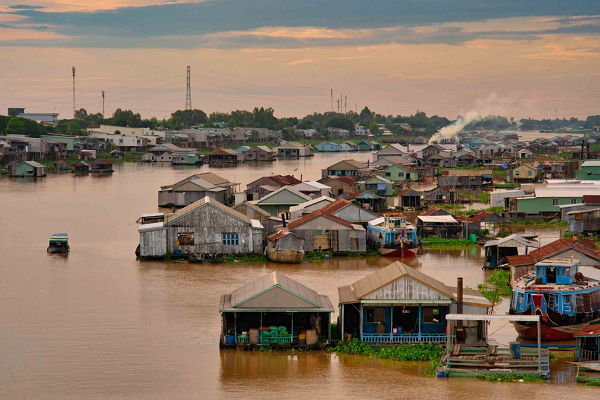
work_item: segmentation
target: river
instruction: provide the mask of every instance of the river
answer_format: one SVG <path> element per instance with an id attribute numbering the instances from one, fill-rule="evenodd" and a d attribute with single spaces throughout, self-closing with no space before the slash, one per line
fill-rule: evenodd
<path id="1" fill-rule="evenodd" d="M 136 261 L 134 254 L 138 241 L 136 220 L 140 214 L 157 211 L 157 192 L 160 186 L 173 183 L 196 171 L 210 171 L 244 184 L 269 173 L 293 174 L 308 179 L 320 179 L 321 169 L 341 159 L 352 158 L 365 161 L 373 156 L 368 153 L 352 154 L 329 154 L 259 166 L 248 163 L 232 168 L 173 169 L 169 166 L 124 163 L 116 166 L 113 176 L 83 176 L 52 174 L 39 180 L 0 178 L 0 393 L 0 399 L 229 399 L 233 398 L 264 399 L 301 397 L 341 399 L 353 398 L 526 399 L 533 397 L 598 398 L 598 389 L 574 385 L 572 372 L 564 362 L 553 362 L 551 384 L 494 384 L 466 379 L 440 380 L 424 376 L 425 363 L 401 363 L 319 352 L 300 354 L 220 351 L 218 347 L 219 328 L 218 297 L 275 269 L 326 295 L 337 305 L 337 286 L 351 283 L 387 264 L 384 258 L 335 258 L 326 262 L 283 265 L 270 263 L 222 265 L 199 265 Z M 461 275 L 472 288 L 484 280 L 480 250 L 461 251 L 427 251 L 410 264 L 452 286 Z M 67 257 L 45 253 L 48 239 L 53 232 L 68 232 L 72 251 Z M 503 344 L 517 336 L 510 324 L 493 334 Z"/>

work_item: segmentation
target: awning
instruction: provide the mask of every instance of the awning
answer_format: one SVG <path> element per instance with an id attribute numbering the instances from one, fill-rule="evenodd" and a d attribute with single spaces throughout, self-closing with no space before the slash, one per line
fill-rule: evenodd
<path id="1" fill-rule="evenodd" d="M 425 223 L 449 223 L 458 224 L 458 220 L 457 222 L 451 215 L 442 215 L 440 216 L 418 216 L 418 219 Z"/>
<path id="2" fill-rule="evenodd" d="M 448 314 L 445 316 L 446 320 L 463 321 L 504 321 L 511 322 L 509 321 L 522 322 L 537 322 L 541 319 L 539 315 L 507 315 L 469 314 Z"/>

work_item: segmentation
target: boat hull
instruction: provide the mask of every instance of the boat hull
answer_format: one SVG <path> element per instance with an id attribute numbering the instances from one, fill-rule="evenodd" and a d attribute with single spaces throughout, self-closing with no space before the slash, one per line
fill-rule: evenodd
<path id="1" fill-rule="evenodd" d="M 69 249 L 60 248 L 56 248 L 48 247 L 47 250 L 48 253 L 68 253 L 69 251 Z"/>
<path id="2" fill-rule="evenodd" d="M 388 257 L 405 258 L 416 257 L 416 253 L 406 248 L 385 248 L 383 247 L 379 249 L 379 251 L 383 256 Z"/>
<path id="3" fill-rule="evenodd" d="M 303 259 L 304 255 L 304 251 L 292 250 L 288 249 L 288 250 L 267 251 L 267 257 L 270 261 L 282 263 L 300 263 Z"/>
<path id="4" fill-rule="evenodd" d="M 540 327 L 542 341 L 555 341 L 570 340 L 574 339 L 574 334 L 594 322 L 600 322 L 600 317 L 586 319 L 576 318 L 576 322 L 572 322 L 567 318 L 563 318 L 561 314 L 552 312 L 546 317 L 542 317 Z M 524 339 L 537 341 L 537 323 L 533 322 L 514 322 L 514 326 L 519 336 Z M 516 314 L 519 315 L 531 315 L 529 314 Z"/>

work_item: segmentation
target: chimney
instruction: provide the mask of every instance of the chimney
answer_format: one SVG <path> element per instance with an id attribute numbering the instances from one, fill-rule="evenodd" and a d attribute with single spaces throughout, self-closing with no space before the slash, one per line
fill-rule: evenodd
<path id="1" fill-rule="evenodd" d="M 286 223 L 285 214 L 282 213 L 281 215 L 282 223 L 284 228 L 286 227 Z"/>

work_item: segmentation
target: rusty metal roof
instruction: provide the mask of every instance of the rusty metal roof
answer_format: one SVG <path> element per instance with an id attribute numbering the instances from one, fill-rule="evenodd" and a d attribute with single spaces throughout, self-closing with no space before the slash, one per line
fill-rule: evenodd
<path id="1" fill-rule="evenodd" d="M 323 212 L 323 210 L 319 209 L 308 214 L 289 223 L 288 228 L 290 229 L 295 228 L 319 217 L 323 217 L 343 225 L 353 230 L 353 227 L 351 223 L 345 220 L 331 214 Z"/>
<path id="2" fill-rule="evenodd" d="M 285 276 L 278 272 L 274 271 L 233 291 L 232 294 L 221 295 L 220 311 L 229 310 L 243 310 L 248 311 L 255 310 L 298 310 L 333 311 L 333 306 L 328 296 L 322 295 L 311 289 Z M 257 299 L 268 292 L 271 292 L 266 296 L 261 299 Z M 284 290 L 271 291 L 273 288 L 279 288 Z M 249 302 L 254 299 L 255 301 Z"/>
<path id="3" fill-rule="evenodd" d="M 578 332 L 573 335 L 576 337 L 589 337 L 600 336 L 600 324 L 592 324 L 585 327 Z"/>

